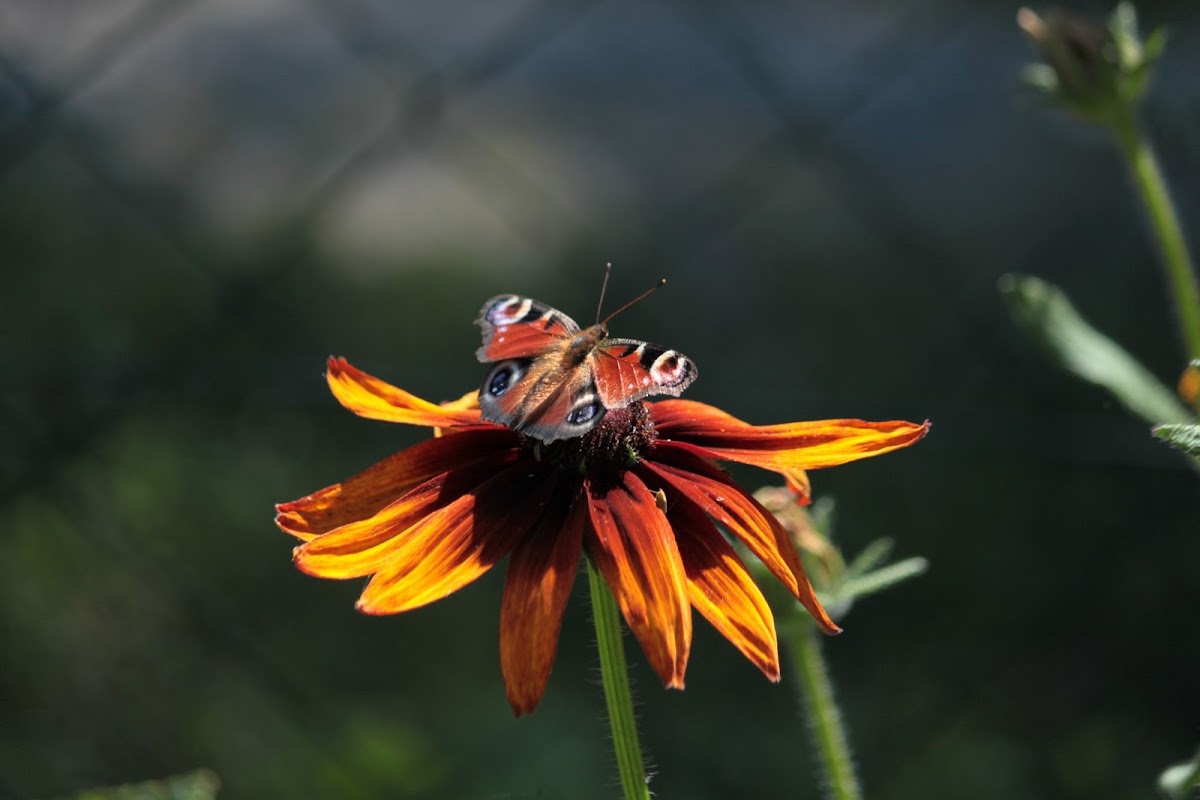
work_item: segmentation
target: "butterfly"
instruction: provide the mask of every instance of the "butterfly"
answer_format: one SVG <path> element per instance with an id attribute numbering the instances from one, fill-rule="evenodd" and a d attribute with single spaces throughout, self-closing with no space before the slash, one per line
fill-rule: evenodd
<path id="1" fill-rule="evenodd" d="M 547 443 L 581 436 L 596 427 L 608 412 L 652 395 L 679 396 L 698 376 L 694 363 L 681 353 L 637 340 L 608 338 L 607 321 L 647 293 L 585 330 L 563 312 L 530 298 L 512 294 L 495 296 L 485 303 L 476 322 L 482 328 L 483 342 L 476 355 L 482 363 L 494 363 L 483 381 L 478 395 L 482 419 L 506 426 Z"/>

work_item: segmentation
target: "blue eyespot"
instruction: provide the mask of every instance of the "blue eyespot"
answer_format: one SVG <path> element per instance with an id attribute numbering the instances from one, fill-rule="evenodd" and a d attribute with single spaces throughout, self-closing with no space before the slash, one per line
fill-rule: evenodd
<path id="1" fill-rule="evenodd" d="M 488 394 L 494 397 L 500 397 L 510 388 L 515 370 L 511 365 L 504 365 L 497 369 L 489 381 L 487 388 Z"/>
<path id="2" fill-rule="evenodd" d="M 584 405 L 574 408 L 567 414 L 566 420 L 569 424 L 576 425 L 580 425 L 585 424 L 595 418 L 599 412 L 600 408 L 600 404 L 596 399 Z"/>

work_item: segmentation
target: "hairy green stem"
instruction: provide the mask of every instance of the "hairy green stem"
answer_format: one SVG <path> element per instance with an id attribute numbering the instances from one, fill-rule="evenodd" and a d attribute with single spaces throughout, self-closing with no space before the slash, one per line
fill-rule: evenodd
<path id="1" fill-rule="evenodd" d="M 1131 112 L 1113 120 L 1112 126 L 1148 217 L 1158 248 L 1162 257 L 1175 307 L 1176 316 L 1189 359 L 1200 358 L 1200 291 L 1183 232 L 1155 153 Z"/>
<path id="2" fill-rule="evenodd" d="M 650 796 L 644 763 L 638 737 L 622 637 L 621 618 L 616 602 L 602 576 L 591 561 L 587 558 L 590 594 L 600 659 L 602 680 L 617 762 L 625 800 L 647 800 Z"/>
<path id="3" fill-rule="evenodd" d="M 796 619 L 788 621 L 780 630 L 795 657 L 795 674 L 802 688 L 803 708 L 824 774 L 827 796 L 836 800 L 861 800 L 862 794 L 854 769 L 844 725 L 834 697 L 832 685 L 822 652 L 821 635 L 812 621 Z"/>

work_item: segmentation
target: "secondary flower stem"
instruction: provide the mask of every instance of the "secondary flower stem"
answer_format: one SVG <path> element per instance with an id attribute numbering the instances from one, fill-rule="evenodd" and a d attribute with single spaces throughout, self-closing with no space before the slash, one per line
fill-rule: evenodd
<path id="1" fill-rule="evenodd" d="M 1200 358 L 1200 293 L 1184 236 L 1162 172 L 1152 147 L 1131 112 L 1114 120 L 1112 126 L 1147 214 L 1163 260 L 1188 358 Z"/>
<path id="2" fill-rule="evenodd" d="M 792 650 L 795 660 L 795 673 L 803 692 L 803 707 L 825 776 L 825 783 L 829 797 L 835 800 L 861 800 L 861 790 L 855 773 L 845 730 L 833 693 L 833 688 L 823 656 L 819 633 L 815 625 L 804 619 L 793 619 L 781 626 L 780 632 Z"/>
<path id="3" fill-rule="evenodd" d="M 589 587 L 600 658 L 602 679 L 606 703 L 624 796 L 626 800 L 649 800 L 650 796 L 644 763 L 638 737 L 622 637 L 621 620 L 617 604 L 602 576 L 590 560 L 586 558 L 588 566 Z"/>

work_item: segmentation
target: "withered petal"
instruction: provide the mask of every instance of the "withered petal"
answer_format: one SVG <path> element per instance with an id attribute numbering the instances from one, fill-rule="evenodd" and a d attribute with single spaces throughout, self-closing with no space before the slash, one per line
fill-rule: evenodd
<path id="1" fill-rule="evenodd" d="M 855 419 L 810 421 L 761 426 L 749 424 L 715 407 L 694 401 L 674 399 L 653 403 L 651 408 L 657 432 L 661 439 L 692 445 L 710 457 L 741 462 L 776 471 L 813 469 L 838 465 L 866 457 L 882 454 L 914 443 L 928 432 L 929 422 L 919 424 L 903 421 L 871 422 Z"/>
<path id="2" fill-rule="evenodd" d="M 660 441 L 656 447 L 653 460 L 648 459 L 641 461 L 641 468 L 650 471 L 676 491 L 722 525 L 745 545 L 785 586 L 809 612 L 827 633 L 838 633 L 841 629 L 834 623 L 818 600 L 791 541 L 774 516 L 719 469 L 686 448 Z"/>
<path id="3" fill-rule="evenodd" d="M 517 544 L 510 559 L 501 610 L 500 633 L 500 658 L 507 696 L 516 716 L 531 713 L 540 702 L 553 665 L 564 611 L 577 573 L 582 550 L 583 532 L 588 511 L 575 482 L 565 491 L 560 491 L 551 501 L 546 513 L 530 534 Z"/>
<path id="4" fill-rule="evenodd" d="M 639 641 L 652 667 L 668 688 L 683 688 L 692 632 L 691 609 L 687 594 L 687 582 L 675 537 L 653 494 L 633 472 L 625 472 L 623 483 L 599 495 L 587 492 L 590 524 L 585 531 L 589 554 L 612 591 L 627 623 Z"/>
<path id="5" fill-rule="evenodd" d="M 557 480 L 554 475 L 543 472 L 531 472 L 527 464 L 519 463 L 493 476 L 469 493 L 458 497 L 409 528 L 400 543 L 365 588 L 357 604 L 359 610 L 369 614 L 392 614 L 413 609 L 445 597 L 481 576 L 509 552 L 529 532 L 544 513 Z"/>
<path id="6" fill-rule="evenodd" d="M 277 505 L 277 525 L 283 530 L 305 541 L 344 525 L 369 518 L 416 486 L 444 472 L 482 462 L 490 463 L 497 467 L 510 460 L 520 442 L 518 434 L 503 428 L 473 428 L 461 429 L 461 435 L 451 438 L 432 439 L 418 443 L 370 467 L 357 475 L 296 500 Z"/>
<path id="7" fill-rule="evenodd" d="M 687 577 L 689 598 L 693 606 L 724 636 L 772 681 L 781 679 L 776 631 L 772 613 L 763 595 L 749 575 L 740 557 L 699 507 L 681 497 L 678 502 L 671 503 L 668 518 L 674 530 Z"/>
<path id="8" fill-rule="evenodd" d="M 359 416 L 386 421 L 442 428 L 480 423 L 479 411 L 463 408 L 461 404 L 442 406 L 429 402 L 389 384 L 350 365 L 344 358 L 330 356 L 327 367 L 327 381 L 332 392 L 341 404 Z"/>

